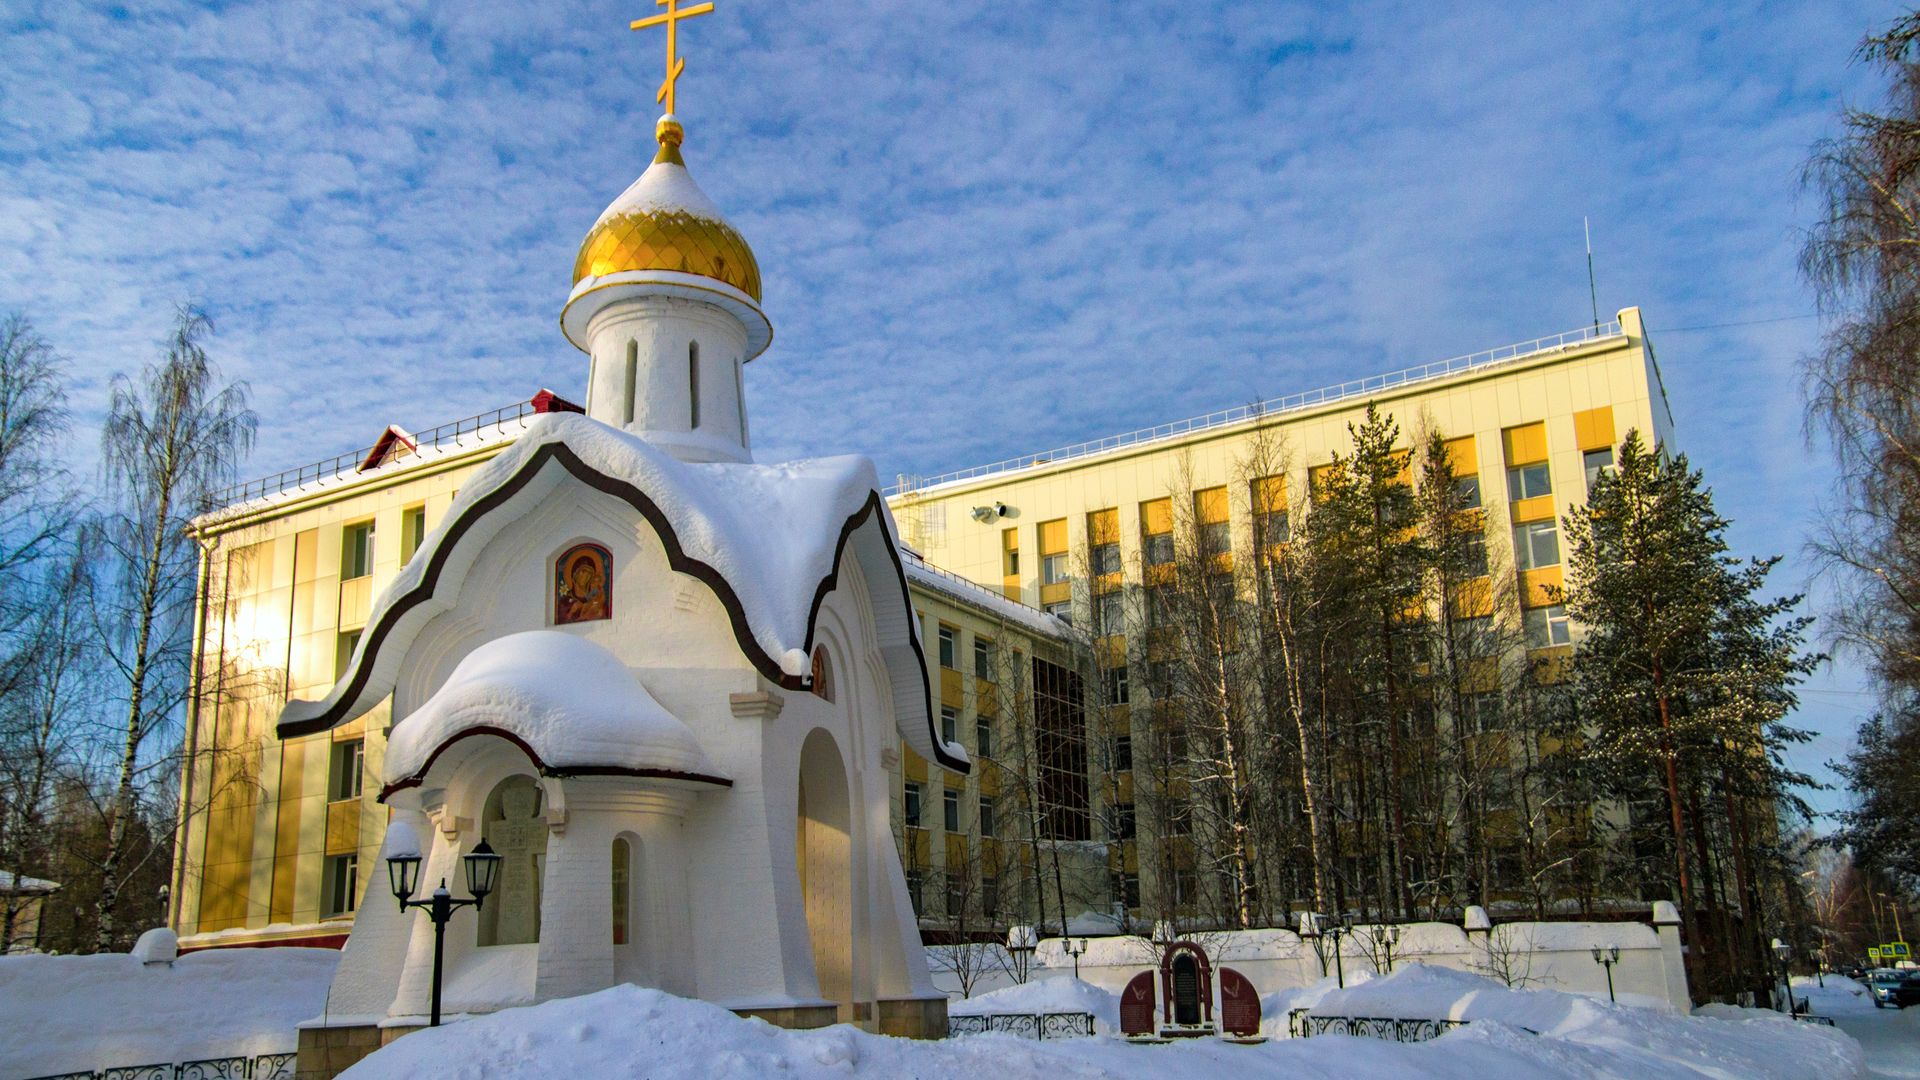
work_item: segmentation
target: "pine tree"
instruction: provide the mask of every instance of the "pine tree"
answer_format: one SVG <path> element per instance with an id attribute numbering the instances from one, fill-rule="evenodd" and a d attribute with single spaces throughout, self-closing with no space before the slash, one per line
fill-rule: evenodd
<path id="1" fill-rule="evenodd" d="M 1715 511 L 1710 493 L 1684 456 L 1671 459 L 1630 432 L 1619 450 L 1617 472 L 1600 476 L 1586 505 L 1568 514 L 1568 611 L 1584 631 L 1571 668 L 1590 734 L 1586 753 L 1616 796 L 1630 801 L 1653 789 L 1665 803 L 1674 887 L 1696 969 L 1703 959 L 1697 912 L 1712 912 L 1732 969 L 1742 966 L 1732 931 L 1714 891 L 1714 868 L 1733 859 L 1748 934 L 1756 933 L 1757 870 L 1749 862 L 1763 828 L 1771 832 L 1774 808 L 1806 779 L 1785 768 L 1782 749 L 1801 735 L 1781 722 L 1794 704 L 1791 690 L 1815 660 L 1800 653 L 1806 620 L 1790 616 L 1799 597 L 1770 601 L 1759 598 L 1774 560 L 1742 562 L 1727 555 L 1726 523 Z M 1710 821 L 1709 799 L 1722 805 Z"/>

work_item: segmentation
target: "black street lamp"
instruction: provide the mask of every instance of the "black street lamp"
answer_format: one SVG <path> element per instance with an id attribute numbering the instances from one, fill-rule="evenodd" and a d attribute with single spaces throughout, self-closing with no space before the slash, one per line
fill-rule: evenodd
<path id="1" fill-rule="evenodd" d="M 1387 972 L 1391 973 L 1394 969 L 1394 952 L 1401 939 L 1402 927 L 1394 926 L 1374 927 L 1373 936 L 1383 951 Z"/>
<path id="2" fill-rule="evenodd" d="M 1617 944 L 1609 947 L 1594 946 L 1591 950 L 1592 957 L 1597 964 L 1603 965 L 1606 970 L 1606 976 L 1610 1002 L 1616 1002 L 1614 983 L 1611 972 L 1612 967 L 1619 962 L 1621 950 Z"/>
<path id="3" fill-rule="evenodd" d="M 1065 939 L 1064 944 L 1065 951 L 1072 957 L 1074 965 L 1074 977 L 1077 981 L 1080 977 L 1080 957 L 1088 950 L 1088 939 L 1084 937 L 1076 938 L 1069 937 Z"/>
<path id="4" fill-rule="evenodd" d="M 1790 1016 L 1796 1016 L 1798 1012 L 1791 987 L 1790 957 L 1793 948 L 1777 937 L 1772 940 L 1772 950 L 1781 963 L 1782 977 L 1786 992 Z"/>
<path id="5" fill-rule="evenodd" d="M 387 861 L 391 888 L 403 913 L 410 907 L 426 908 L 434 930 L 434 954 L 431 993 L 431 1026 L 440 1026 L 444 939 L 445 927 L 455 910 L 469 906 L 479 910 L 485 898 L 494 888 L 502 859 L 483 838 L 473 851 L 462 857 L 470 898 L 452 898 L 444 878 L 437 889 L 425 900 L 409 899 L 417 888 L 422 859 L 417 844 L 395 843 Z"/>
<path id="6" fill-rule="evenodd" d="M 1312 919 L 1318 936 L 1324 940 L 1331 937 L 1338 986 L 1344 989 L 1344 971 L 1341 950 L 1341 938 L 1352 931 L 1341 916 L 1313 914 Z"/>

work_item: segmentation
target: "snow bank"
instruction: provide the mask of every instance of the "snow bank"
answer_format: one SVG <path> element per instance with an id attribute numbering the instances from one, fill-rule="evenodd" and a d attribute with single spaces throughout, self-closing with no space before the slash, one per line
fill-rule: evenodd
<path id="1" fill-rule="evenodd" d="M 1796 976 L 1792 981 L 1793 992 L 1797 999 L 1811 1003 L 1813 1014 L 1831 1017 L 1858 1012 L 1875 1012 L 1875 1006 L 1866 986 L 1851 978 L 1829 974 L 1820 979 L 1806 976 Z"/>
<path id="2" fill-rule="evenodd" d="M 1461 1011 L 1480 1014 L 1474 1025 L 1423 1045 L 1329 1036 L 1238 1046 L 1209 1038 L 1147 1048 L 1104 1037 L 1039 1042 L 998 1033 L 930 1042 L 879 1037 L 845 1026 L 790 1032 L 702 1003 L 628 985 L 405 1035 L 342 1075 L 354 1079 L 433 1076 L 452 1080 L 512 1077 L 647 1077 L 657 1080 L 780 1077 L 796 1080 L 914 1077 L 924 1080 L 1060 1080 L 1064 1077 L 1139 1077 L 1157 1080 L 1219 1080 L 1220 1076 L 1323 1079 L 1380 1077 L 1395 1080 L 1533 1080 L 1576 1077 L 1627 1080 L 1689 1080 L 1775 1077 L 1844 1080 L 1865 1075 L 1859 1045 L 1843 1033 L 1778 1017 L 1739 1021 L 1681 1017 L 1544 991 L 1514 992 L 1473 976 L 1434 979 L 1411 968 L 1364 984 L 1376 1002 L 1418 1006 L 1427 1014 Z M 1044 1001 L 1081 991 L 1043 985 L 1025 991 Z M 1514 1018 L 1553 1023 L 1538 1036 L 1521 1030 Z"/>
<path id="3" fill-rule="evenodd" d="M 463 732 L 480 727 L 498 728 L 517 736 L 549 768 L 614 766 L 714 776 L 718 773 L 690 729 L 655 700 L 616 657 L 588 639 L 560 631 L 544 630 L 513 634 L 482 644 L 459 662 L 443 686 L 429 700 L 394 726 L 383 765 L 386 784 L 417 776 L 435 751 Z"/>
<path id="4" fill-rule="evenodd" d="M 1072 977 L 1054 977 L 1040 979 L 952 1002 L 949 1006 L 949 1015 L 963 1015 L 1063 1013 L 1090 1013 L 1095 1017 L 1096 1031 L 1103 1033 L 1117 1032 L 1119 1027 L 1118 997 L 1106 990 Z"/>
<path id="5" fill-rule="evenodd" d="M 321 1013 L 339 952 L 324 949 L 262 948 L 201 951 L 181 957 L 172 964 L 145 965 L 129 954 L 0 956 L 0 1077 L 18 1077 L 214 1057 L 294 1051 L 297 1023 Z"/>

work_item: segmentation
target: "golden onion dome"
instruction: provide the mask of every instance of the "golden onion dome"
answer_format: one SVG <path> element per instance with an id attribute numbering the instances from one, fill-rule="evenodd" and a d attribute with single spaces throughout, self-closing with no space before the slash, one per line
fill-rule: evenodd
<path id="1" fill-rule="evenodd" d="M 729 285 L 757 302 L 761 299 L 761 275 L 752 249 L 692 179 L 679 152 L 684 130 L 671 115 L 661 118 L 655 132 L 660 146 L 651 166 L 605 210 L 581 244 L 573 273 L 574 283 L 631 271 L 672 271 L 704 277 Z"/>

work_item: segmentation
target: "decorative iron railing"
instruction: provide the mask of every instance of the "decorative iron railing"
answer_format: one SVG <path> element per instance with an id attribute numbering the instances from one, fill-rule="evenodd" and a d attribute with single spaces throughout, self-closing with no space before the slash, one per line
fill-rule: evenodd
<path id="1" fill-rule="evenodd" d="M 1601 340 L 1625 336 L 1620 322 L 1613 321 L 1321 388 L 1257 402 L 1165 424 L 929 477 L 901 475 L 885 494 L 892 497 L 962 481 L 979 479 L 1038 465 L 1071 460 L 1256 419 L 1324 405 L 1500 365 Z"/>
<path id="2" fill-rule="evenodd" d="M 1833 1018 L 1805 1013 L 1795 1013 L 1793 1017 L 1797 1020 L 1827 1026 L 1837 1026 Z"/>
<path id="3" fill-rule="evenodd" d="M 1368 1017 L 1351 1017 L 1334 1015 L 1312 1016 L 1307 1009 L 1295 1009 L 1288 1013 L 1288 1028 L 1290 1037 L 1303 1038 L 1318 1035 L 1333 1034 L 1372 1038 L 1408 1043 L 1422 1042 L 1437 1038 L 1449 1031 L 1466 1026 L 1471 1022 L 1465 1020 Z"/>
<path id="4" fill-rule="evenodd" d="M 1089 1037 L 1094 1034 L 1094 1016 L 1088 1013 L 1045 1013 L 1041 1014 L 999 1014 L 953 1015 L 949 1017 L 949 1034 L 953 1036 L 973 1035 L 998 1032 L 1039 1040 Z"/>
<path id="5" fill-rule="evenodd" d="M 239 1056 L 203 1059 L 173 1063 L 158 1063 L 62 1073 L 33 1078 L 33 1080 L 295 1080 L 297 1053 L 264 1053 L 253 1057 Z"/>

